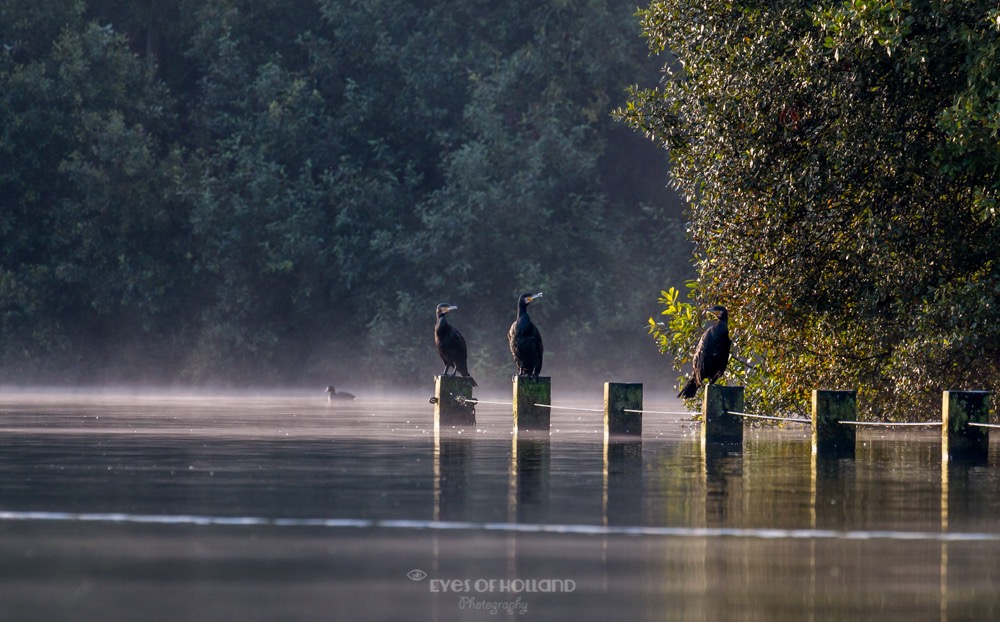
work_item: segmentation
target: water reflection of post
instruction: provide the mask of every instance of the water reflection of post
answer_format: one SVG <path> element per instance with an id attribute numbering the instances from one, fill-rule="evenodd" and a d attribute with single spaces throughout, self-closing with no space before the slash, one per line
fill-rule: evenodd
<path id="1" fill-rule="evenodd" d="M 970 500 L 979 497 L 974 490 L 970 475 L 975 468 L 988 466 L 988 458 L 980 452 L 957 456 L 953 454 L 950 459 L 945 450 L 942 454 L 941 471 L 941 533 L 949 532 L 951 515 L 967 516 L 975 512 L 975 508 L 970 506 Z M 942 540 L 940 560 L 940 594 L 941 620 L 948 620 L 948 580 L 949 546 L 947 541 Z"/>
<path id="2" fill-rule="evenodd" d="M 946 450 L 942 453 L 941 474 L 941 533 L 947 533 L 949 524 L 948 517 L 949 505 L 948 501 L 950 484 L 949 472 L 950 466 Z M 948 555 L 948 543 L 942 539 L 941 545 L 940 566 L 940 617 L 943 622 L 948 619 L 948 582 L 947 577 Z"/>
<path id="3" fill-rule="evenodd" d="M 814 451 L 811 456 L 810 509 L 810 521 L 812 529 L 842 529 L 847 527 L 849 520 L 847 515 L 849 510 L 848 503 L 852 496 L 853 481 L 857 478 L 853 459 L 833 455 L 821 455 Z"/>
<path id="4" fill-rule="evenodd" d="M 739 516 L 742 498 L 743 453 L 741 447 L 727 444 L 702 444 L 705 481 L 705 527 L 729 527 L 729 515 Z"/>
<path id="5" fill-rule="evenodd" d="M 467 520 L 468 508 L 468 495 L 471 457 L 473 444 L 471 438 L 452 434 L 437 432 L 434 441 L 434 504 L 433 517 L 435 521 L 458 521 Z"/>
<path id="6" fill-rule="evenodd" d="M 536 433 L 520 431 L 515 433 L 513 439 L 510 473 L 509 517 L 511 522 L 524 523 L 543 523 L 547 517 L 549 502 L 550 442 L 548 432 Z"/>
<path id="7" fill-rule="evenodd" d="M 855 495 L 854 491 L 856 476 L 853 457 L 844 457 L 835 453 L 822 453 L 815 451 L 815 444 L 811 456 L 810 501 L 810 525 L 813 530 L 822 529 L 844 529 L 850 524 L 848 516 L 849 510 L 847 500 Z M 810 543 L 810 583 L 809 602 L 811 609 L 815 612 L 817 589 L 826 586 L 818 586 L 817 568 L 835 568 L 838 564 L 836 559 L 818 559 L 817 546 L 817 539 L 813 538 Z M 823 550 L 830 551 L 828 546 Z"/>
<path id="8" fill-rule="evenodd" d="M 434 521 L 456 521 L 467 520 L 473 439 L 461 436 L 447 429 L 442 431 L 439 426 L 435 426 L 433 458 L 433 490 L 434 494 L 433 517 Z M 440 545 L 437 529 L 432 533 L 432 576 L 436 577 L 441 575 L 440 554 Z M 439 601 L 435 597 L 433 604 L 432 619 L 439 619 Z"/>
<path id="9" fill-rule="evenodd" d="M 606 424 L 603 449 L 602 525 L 606 526 L 611 525 L 642 525 L 643 476 L 641 436 L 610 434 Z M 609 580 L 608 569 L 611 564 L 609 560 L 609 536 L 605 534 L 602 540 L 602 583 L 604 590 L 608 590 Z"/>
<path id="10" fill-rule="evenodd" d="M 968 505 L 970 482 L 970 469 L 988 465 L 989 429 L 968 425 L 972 423 L 989 423 L 989 411 L 990 393 L 985 391 L 944 391 L 942 395 L 941 505 L 941 533 L 948 532 L 950 514 L 957 509 L 963 515 L 968 515 L 971 509 Z M 948 620 L 948 542 L 941 540 L 940 582 L 941 620 Z"/>
<path id="11" fill-rule="evenodd" d="M 742 444 L 724 443 L 706 443 L 702 438 L 701 448 L 704 500 L 704 528 L 736 527 L 741 516 L 742 494 L 743 457 Z M 729 556 L 727 547 L 733 543 L 725 539 L 706 537 L 701 540 L 700 550 L 693 549 L 696 565 L 692 570 L 692 578 L 701 588 L 699 599 L 705 606 L 701 618 L 713 620 L 722 618 L 722 602 L 708 590 L 714 589 L 714 579 L 718 573 L 717 559 Z"/>
<path id="12" fill-rule="evenodd" d="M 509 474 L 508 519 L 510 523 L 544 523 L 547 519 L 550 495 L 549 489 L 550 469 L 550 440 L 548 432 L 515 430 L 512 442 L 511 460 Z M 508 572 L 512 579 L 517 577 L 517 557 L 518 537 L 516 533 L 509 535 L 508 548 Z"/>
<path id="13" fill-rule="evenodd" d="M 626 437 L 605 435 L 603 462 L 603 525 L 637 525 L 642 523 L 643 472 L 642 467 L 642 443 L 640 437 Z"/>

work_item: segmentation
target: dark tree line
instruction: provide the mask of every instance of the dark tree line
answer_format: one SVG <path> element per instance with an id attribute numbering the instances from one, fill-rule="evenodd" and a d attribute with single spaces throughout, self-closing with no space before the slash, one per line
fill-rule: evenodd
<path id="1" fill-rule="evenodd" d="M 539 321 L 546 331 L 549 370 L 572 378 L 592 374 L 620 377 L 650 364 L 643 324 L 656 290 L 685 276 L 688 248 L 667 194 L 662 155 L 608 117 L 630 82 L 658 80 L 656 63 L 647 57 L 630 4 L 612 0 L 517 2 L 379 0 L 241 1 L 8 0 L 0 9 L 0 362 L 7 381 L 124 381 L 318 384 L 345 378 L 353 382 L 417 382 L 438 371 L 431 336 L 436 303 L 459 304 L 454 320 L 469 340 L 476 378 L 501 378 L 512 370 L 503 338 L 520 291 L 546 291 Z"/>

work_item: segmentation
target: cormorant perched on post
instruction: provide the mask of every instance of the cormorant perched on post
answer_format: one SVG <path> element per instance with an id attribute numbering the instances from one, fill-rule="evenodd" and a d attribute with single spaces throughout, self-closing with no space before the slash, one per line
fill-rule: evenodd
<path id="1" fill-rule="evenodd" d="M 459 308 L 446 303 L 442 303 L 437 306 L 436 316 L 437 320 L 434 337 L 438 352 L 445 365 L 442 375 L 447 376 L 449 368 L 453 368 L 452 377 L 457 373 L 472 380 L 472 386 L 478 386 L 470 374 L 467 367 L 467 346 L 464 338 L 457 329 L 453 327 L 447 322 L 446 313 Z"/>
<path id="2" fill-rule="evenodd" d="M 537 379 L 541 371 L 543 356 L 543 345 L 539 331 L 532 322 L 527 312 L 527 306 L 535 300 L 542 297 L 542 293 L 535 294 L 525 293 L 519 296 L 516 319 L 509 329 L 508 338 L 510 349 L 517 367 L 519 376 L 531 376 Z"/>
<path id="3" fill-rule="evenodd" d="M 346 399 L 351 400 L 355 398 L 355 395 L 345 392 L 337 392 L 334 386 L 329 386 L 324 390 L 328 395 L 328 402 L 332 402 L 336 399 Z"/>
<path id="4" fill-rule="evenodd" d="M 689 399 L 694 397 L 698 388 L 704 384 L 710 384 L 721 377 L 726 370 L 730 356 L 731 342 L 728 330 L 728 313 L 725 307 L 717 305 L 706 310 L 717 315 L 717 322 L 704 331 L 696 347 L 693 356 L 693 373 L 691 377 L 681 390 L 677 397 Z"/>

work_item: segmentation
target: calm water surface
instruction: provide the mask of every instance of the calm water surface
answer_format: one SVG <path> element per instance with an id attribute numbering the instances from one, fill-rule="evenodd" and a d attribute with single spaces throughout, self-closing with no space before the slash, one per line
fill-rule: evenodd
<path id="1" fill-rule="evenodd" d="M 424 396 L 364 399 L 327 405 L 323 395 L 205 396 L 28 393 L 7 391 L 0 402 L 0 620 L 808 620 L 983 620 L 1000 618 L 1000 466 L 994 443 L 988 464 L 942 464 L 937 433 L 861 430 L 855 459 L 815 461 L 804 430 L 748 430 L 742 449 L 702 448 L 697 427 L 684 416 L 646 414 L 642 442 L 605 442 L 600 412 L 554 409 L 550 436 L 513 436 L 509 405 L 479 405 L 477 427 L 434 433 L 433 408 Z M 601 409 L 600 393 L 555 404 Z M 648 410 L 678 410 L 679 402 L 646 398 Z"/>

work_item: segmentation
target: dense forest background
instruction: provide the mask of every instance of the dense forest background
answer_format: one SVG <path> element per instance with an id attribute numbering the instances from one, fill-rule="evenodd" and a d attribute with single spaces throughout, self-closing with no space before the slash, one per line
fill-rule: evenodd
<path id="1" fill-rule="evenodd" d="M 645 327 L 660 290 L 692 276 L 679 199 L 667 192 L 666 153 L 609 116 L 633 83 L 656 84 L 660 67 L 640 37 L 634 4 L 621 0 L 435 0 L 223 0 L 208 3 L 192 0 L 6 0 L 0 7 L 0 371 L 5 382 L 203 384 L 274 386 L 424 386 L 442 368 L 431 340 L 435 305 L 447 301 L 461 308 L 450 316 L 470 343 L 470 368 L 483 386 L 506 387 L 513 369 L 505 338 L 520 291 L 546 293 L 532 311 L 546 341 L 546 372 L 565 386 L 589 380 L 672 379 Z"/>

